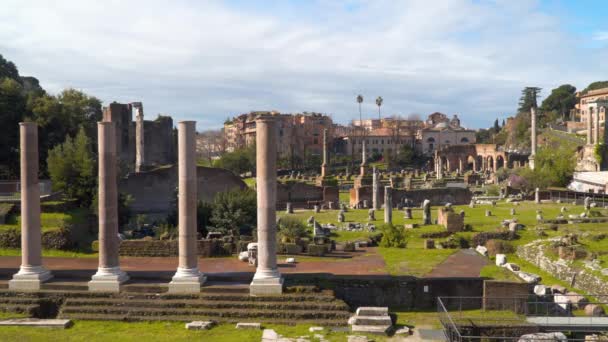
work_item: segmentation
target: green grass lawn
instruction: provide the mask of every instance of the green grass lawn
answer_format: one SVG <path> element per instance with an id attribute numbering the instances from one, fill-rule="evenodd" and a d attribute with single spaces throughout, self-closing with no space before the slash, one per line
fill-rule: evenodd
<path id="1" fill-rule="evenodd" d="M 36 341 L 132 341 L 136 340 L 143 341 L 190 341 L 237 342 L 260 341 L 262 336 L 262 330 L 236 330 L 234 324 L 221 324 L 209 330 L 197 331 L 185 330 L 184 323 L 172 322 L 131 322 L 133 323 L 102 321 L 75 321 L 73 326 L 68 329 L 50 329 L 23 327 L 1 327 L 0 332 L 0 341 L 19 341 L 23 342 Z M 321 332 L 310 333 L 308 330 L 311 325 L 298 325 L 292 326 L 268 324 L 264 328 L 273 329 L 278 333 L 286 337 L 294 338 L 302 336 L 314 341 L 313 334 L 322 334 L 326 340 L 334 342 L 345 342 L 350 332 L 331 332 L 327 329 Z M 389 340 L 384 337 L 370 336 L 379 342 Z"/>
<path id="2" fill-rule="evenodd" d="M 385 261 L 388 273 L 392 275 L 404 275 L 423 276 L 430 272 L 435 267 L 446 259 L 458 250 L 452 249 L 439 249 L 427 250 L 415 248 L 386 248 L 380 247 L 379 251 Z"/>

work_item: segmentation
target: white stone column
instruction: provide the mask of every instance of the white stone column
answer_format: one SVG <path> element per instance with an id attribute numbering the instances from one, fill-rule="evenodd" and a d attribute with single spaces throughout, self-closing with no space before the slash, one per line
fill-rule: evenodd
<path id="1" fill-rule="evenodd" d="M 169 285 L 169 293 L 199 293 L 201 285 L 205 282 L 206 278 L 199 270 L 198 265 L 197 236 L 197 182 L 196 147 L 196 121 L 180 121 L 178 125 L 178 228 L 179 262 L 177 270 Z"/>
<path id="2" fill-rule="evenodd" d="M 437 163 L 437 172 L 436 177 L 438 180 L 443 179 L 443 163 L 442 158 L 438 156 Z"/>
<path id="3" fill-rule="evenodd" d="M 364 137 L 362 137 L 362 161 L 360 167 L 360 175 L 363 176 L 365 175 L 367 163 L 366 158 L 366 138 Z"/>
<path id="4" fill-rule="evenodd" d="M 590 109 L 593 108 L 594 120 L 594 145 L 599 145 L 600 143 L 600 118 L 599 112 L 596 107 L 590 107 Z"/>
<path id="5" fill-rule="evenodd" d="M 119 292 L 121 284 L 130 278 L 121 270 L 119 264 L 119 253 L 120 241 L 118 235 L 118 203 L 117 180 L 117 165 L 115 123 L 111 122 L 98 122 L 98 198 L 99 242 L 99 265 L 98 270 L 88 285 L 90 291 L 103 292 Z"/>
<path id="6" fill-rule="evenodd" d="M 22 262 L 19 270 L 9 282 L 9 289 L 18 291 L 39 290 L 42 283 L 52 278 L 52 274 L 42 265 L 41 248 L 40 203 L 40 193 L 38 175 L 39 168 L 38 161 L 38 126 L 32 122 L 21 122 L 20 127 L 20 161 L 21 211 L 21 246 Z"/>
<path id="7" fill-rule="evenodd" d="M 388 224 L 392 224 L 392 187 L 388 186 L 385 186 L 384 199 L 384 223 Z"/>
<path id="8" fill-rule="evenodd" d="M 380 209 L 379 198 L 378 199 L 379 193 L 379 183 L 377 171 L 375 165 L 373 168 L 373 173 L 372 178 L 373 176 L 372 191 L 372 207 L 375 211 Z"/>
<path id="9" fill-rule="evenodd" d="M 141 172 L 143 169 L 145 164 L 144 141 L 144 119 L 143 106 L 140 102 L 135 104 L 136 112 L 136 137 L 135 141 L 136 145 L 136 153 L 135 172 Z"/>
<path id="10" fill-rule="evenodd" d="M 283 279 L 277 268 L 276 245 L 276 161 L 277 151 L 276 122 L 273 116 L 260 116 L 256 121 L 256 173 L 257 195 L 257 218 L 258 252 L 257 256 L 258 264 L 253 280 L 250 285 L 250 295 L 282 294 Z"/>
<path id="11" fill-rule="evenodd" d="M 589 106 L 587 113 L 587 144 L 592 144 L 592 114 L 591 112 L 592 110 Z"/>

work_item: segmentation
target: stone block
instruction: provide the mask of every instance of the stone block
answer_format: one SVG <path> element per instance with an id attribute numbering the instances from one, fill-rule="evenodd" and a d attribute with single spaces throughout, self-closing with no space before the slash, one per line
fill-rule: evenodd
<path id="1" fill-rule="evenodd" d="M 550 287 L 553 294 L 565 294 L 567 291 L 567 289 L 563 286 L 555 284 L 554 285 L 550 285 L 552 286 Z"/>
<path id="2" fill-rule="evenodd" d="M 597 317 L 604 316 L 605 312 L 602 306 L 595 304 L 589 304 L 585 306 L 585 315 L 588 316 L 593 317 Z"/>
<path id="3" fill-rule="evenodd" d="M 247 329 L 260 330 L 261 328 L 261 323 L 242 322 L 236 324 L 236 329 Z"/>
<path id="4" fill-rule="evenodd" d="M 478 245 L 475 249 L 478 253 L 484 256 L 488 256 L 488 251 L 486 247 L 484 246 Z"/>
<path id="5" fill-rule="evenodd" d="M 569 297 L 570 301 L 575 308 L 578 309 L 584 309 L 587 304 L 589 303 L 587 299 L 583 296 L 575 292 L 569 292 L 565 295 Z"/>
<path id="6" fill-rule="evenodd" d="M 211 321 L 194 321 L 185 324 L 186 329 L 191 330 L 208 330 L 215 326 L 217 322 Z"/>
<path id="7" fill-rule="evenodd" d="M 27 318 L 20 318 L 16 319 L 9 319 L 0 321 L 0 326 L 24 326 L 31 327 L 54 328 L 65 329 L 71 327 L 73 324 L 71 320 L 67 319 L 49 319 Z"/>
<path id="8" fill-rule="evenodd" d="M 282 294 L 283 286 L 283 277 L 275 277 L 277 278 L 259 279 L 254 278 L 250 286 L 250 295 L 278 295 Z"/>
<path id="9" fill-rule="evenodd" d="M 368 334 L 383 335 L 388 335 L 392 327 L 393 326 L 387 325 L 383 326 L 377 325 L 373 325 L 369 326 L 365 325 L 353 325 L 352 324 L 351 329 L 352 332 L 356 332 Z"/>
<path id="10" fill-rule="evenodd" d="M 388 307 L 358 307 L 356 311 L 356 315 L 359 316 L 387 316 L 389 315 L 389 311 Z"/>
<path id="11" fill-rule="evenodd" d="M 563 333 L 559 332 L 553 332 L 549 333 L 535 333 L 522 335 L 517 342 L 554 342 L 552 341 L 565 342 L 569 340 Z"/>
<path id="12" fill-rule="evenodd" d="M 502 266 L 506 264 L 507 259 L 505 254 L 496 254 L 495 258 L 495 262 L 497 266 Z"/>
<path id="13" fill-rule="evenodd" d="M 426 239 L 424 245 L 425 249 L 435 249 L 435 241 L 432 239 Z"/>
<path id="14" fill-rule="evenodd" d="M 536 285 L 535 285 L 533 290 L 534 292 L 537 296 L 544 296 L 548 294 L 549 294 L 550 290 L 550 288 L 549 288 L 544 285 L 540 284 Z"/>

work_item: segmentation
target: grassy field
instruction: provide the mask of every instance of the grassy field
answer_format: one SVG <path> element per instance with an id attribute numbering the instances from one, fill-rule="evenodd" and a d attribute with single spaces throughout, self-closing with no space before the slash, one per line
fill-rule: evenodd
<path id="1" fill-rule="evenodd" d="M 86 208 L 76 208 L 63 213 L 50 212 L 50 213 L 45 212 L 41 213 L 41 228 L 43 232 L 59 228 L 67 224 L 77 224 L 85 222 L 85 221 L 89 212 Z M 5 224 L 0 225 L 0 229 L 20 228 L 21 224 L 21 215 L 11 215 Z"/>

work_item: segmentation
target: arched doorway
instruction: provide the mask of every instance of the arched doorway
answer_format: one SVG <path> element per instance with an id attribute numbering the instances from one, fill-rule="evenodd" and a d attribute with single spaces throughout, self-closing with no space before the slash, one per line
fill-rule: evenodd
<path id="1" fill-rule="evenodd" d="M 503 156 L 502 155 L 498 155 L 496 158 L 496 168 L 497 170 L 501 168 L 505 167 L 505 161 Z"/>

